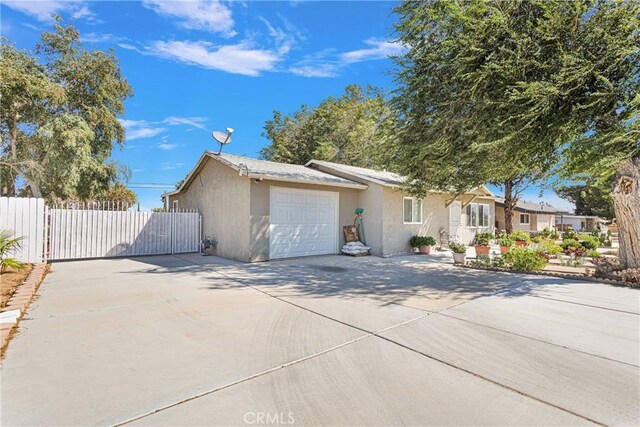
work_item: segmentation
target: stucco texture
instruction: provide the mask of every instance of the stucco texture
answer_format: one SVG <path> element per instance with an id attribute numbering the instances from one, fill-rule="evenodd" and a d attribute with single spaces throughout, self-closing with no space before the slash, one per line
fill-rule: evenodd
<path id="1" fill-rule="evenodd" d="M 412 252 L 409 240 L 414 235 L 426 235 L 434 237 L 439 244 L 440 238 L 440 230 L 444 229 L 448 231 L 449 223 L 449 214 L 444 194 L 428 194 L 422 201 L 422 224 L 404 224 L 403 217 L 403 200 L 406 194 L 397 189 L 384 187 L 384 210 L 383 233 L 382 256 L 389 256 Z"/>
<path id="2" fill-rule="evenodd" d="M 312 190 L 337 192 L 339 196 L 339 217 L 338 230 L 340 246 L 344 245 L 344 237 L 341 226 L 353 224 L 355 215 L 355 210 L 358 206 L 358 194 L 361 190 L 339 187 L 309 184 L 304 184 L 265 180 L 260 181 L 252 180 L 250 188 L 250 252 L 247 259 L 252 262 L 269 260 L 269 235 L 270 213 L 270 187 L 298 188 Z"/>
<path id="3" fill-rule="evenodd" d="M 239 176 L 238 172 L 209 157 L 187 189 L 181 193 L 170 197 L 170 202 L 178 200 L 178 208 L 196 208 L 202 216 L 202 236 L 210 236 L 218 241 L 217 255 L 246 262 L 250 260 L 250 219 L 249 215 L 250 203 L 250 180 L 245 176 Z"/>

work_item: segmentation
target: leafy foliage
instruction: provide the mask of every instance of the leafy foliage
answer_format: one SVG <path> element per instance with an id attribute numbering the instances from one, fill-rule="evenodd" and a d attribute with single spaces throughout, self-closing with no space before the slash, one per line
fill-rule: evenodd
<path id="1" fill-rule="evenodd" d="M 36 196 L 50 196 L 65 199 L 69 198 L 90 199 L 117 182 L 120 175 L 116 164 L 108 160 L 114 146 L 124 144 L 124 129 L 116 117 L 124 112 L 124 100 L 133 94 L 131 88 L 121 73 L 118 61 L 112 51 L 89 51 L 82 48 L 77 30 L 73 26 L 54 25 L 54 31 L 42 33 L 42 41 L 36 48 L 36 56 L 30 52 L 18 50 L 11 42 L 3 38 L 0 47 L 0 130 L 2 134 L 0 149 L 0 162 L 3 193 L 17 194 L 16 184 L 24 182 L 23 192 Z"/>
<path id="2" fill-rule="evenodd" d="M 413 235 L 410 240 L 410 244 L 412 247 L 427 246 L 432 246 L 436 244 L 436 240 L 431 236 L 425 236 Z"/>
<path id="3" fill-rule="evenodd" d="M 515 241 L 522 241 L 527 242 L 531 241 L 531 237 L 530 236 L 527 232 L 521 231 L 515 231 L 509 236 Z"/>
<path id="4" fill-rule="evenodd" d="M 10 251 L 20 249 L 21 245 L 22 237 L 13 237 L 13 232 L 9 230 L 0 230 L 0 272 L 4 272 L 8 266 L 15 269 L 19 269 L 23 268 L 23 263 L 7 256 Z"/>
<path id="5" fill-rule="evenodd" d="M 454 253 L 466 253 L 467 248 L 466 245 L 465 245 L 461 243 L 451 242 L 449 245 L 450 250 Z"/>
<path id="6" fill-rule="evenodd" d="M 494 235 L 491 233 L 477 233 L 474 239 L 474 244 L 478 246 L 487 246 L 490 244 L 490 240 L 494 238 Z"/>
<path id="7" fill-rule="evenodd" d="M 543 269 L 547 263 L 547 259 L 543 256 L 539 255 L 536 251 L 526 248 L 515 247 L 505 254 L 503 256 L 504 261 L 511 269 L 523 271 L 538 271 Z"/>
<path id="8" fill-rule="evenodd" d="M 396 118 L 381 92 L 375 88 L 352 85 L 346 87 L 344 94 L 338 98 L 330 97 L 324 100 L 315 108 L 304 105 L 292 115 L 285 115 L 275 110 L 273 119 L 266 122 L 263 135 L 271 141 L 270 145 L 262 149 L 260 154 L 263 159 L 294 164 L 304 164 L 312 159 L 322 160 L 364 167 L 382 168 L 391 166 L 392 160 L 390 147 L 394 138 Z"/>
<path id="9" fill-rule="evenodd" d="M 615 218 L 615 213 L 611 190 L 614 184 L 614 175 L 604 180 L 591 180 L 582 184 L 563 186 L 557 189 L 556 192 L 560 197 L 574 203 L 576 208 L 574 212 L 578 215 L 596 216 L 609 219 Z"/>

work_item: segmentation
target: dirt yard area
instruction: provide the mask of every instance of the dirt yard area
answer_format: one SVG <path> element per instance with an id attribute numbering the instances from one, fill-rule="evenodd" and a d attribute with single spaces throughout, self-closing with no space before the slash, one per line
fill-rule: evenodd
<path id="1" fill-rule="evenodd" d="M 21 283 L 23 283 L 33 268 L 33 264 L 25 264 L 24 268 L 17 270 L 8 269 L 4 272 L 0 274 L 0 286 L 1 290 L 0 309 L 4 308 L 7 304 L 8 301 Z"/>

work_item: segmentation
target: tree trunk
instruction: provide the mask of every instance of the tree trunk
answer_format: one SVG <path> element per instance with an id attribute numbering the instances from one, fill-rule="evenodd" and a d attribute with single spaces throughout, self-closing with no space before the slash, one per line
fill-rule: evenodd
<path id="1" fill-rule="evenodd" d="M 28 185 L 30 189 L 32 196 L 33 197 L 37 198 L 41 198 L 42 196 L 42 192 L 39 185 L 30 180 L 27 180 Z"/>
<path id="2" fill-rule="evenodd" d="M 513 231 L 513 211 L 517 203 L 517 198 L 513 198 L 513 184 L 511 180 L 504 181 L 504 202 L 505 224 L 505 230 L 507 234 L 511 234 Z"/>
<path id="3" fill-rule="evenodd" d="M 612 194 L 619 233 L 620 255 L 620 263 L 623 268 L 640 268 L 640 158 L 640 154 L 623 163 L 618 169 L 616 173 L 616 183 Z"/>

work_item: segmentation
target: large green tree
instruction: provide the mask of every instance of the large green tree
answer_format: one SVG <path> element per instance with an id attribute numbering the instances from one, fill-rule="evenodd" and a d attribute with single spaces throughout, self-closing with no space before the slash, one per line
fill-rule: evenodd
<path id="1" fill-rule="evenodd" d="M 98 198 L 119 180 L 118 166 L 108 160 L 114 146 L 124 144 L 124 129 L 116 117 L 124 112 L 124 100 L 133 94 L 130 85 L 122 75 L 118 61 L 113 51 L 87 50 L 82 47 L 77 30 L 71 26 L 64 26 L 59 20 L 52 32 L 45 32 L 34 53 L 17 49 L 9 40 L 3 38 L 0 47 L 0 131 L 2 135 L 0 158 L 2 194 L 26 193 L 37 197 L 41 196 L 66 199 L 83 199 Z"/>
<path id="2" fill-rule="evenodd" d="M 625 206 L 616 202 L 616 212 L 621 234 L 621 263 L 626 266 L 640 266 L 640 194 L 638 118 L 638 90 L 640 86 L 640 42 L 639 3 L 624 1 L 550 0 L 540 1 L 415 1 L 405 2 L 396 9 L 399 19 L 396 28 L 399 40 L 407 49 L 407 54 L 398 59 L 397 90 L 393 101 L 401 116 L 398 148 L 403 172 L 407 175 L 413 192 L 432 188 L 463 191 L 486 182 L 506 182 L 530 172 L 538 178 L 554 174 L 573 179 L 596 178 L 622 172 L 619 195 Z M 614 201 L 617 192 L 612 188 Z"/>
<path id="3" fill-rule="evenodd" d="M 572 202 L 575 206 L 575 213 L 579 215 L 597 216 L 608 219 L 615 219 L 615 210 L 611 190 L 615 182 L 615 176 L 613 175 L 603 182 L 593 180 L 578 184 L 570 185 L 565 185 L 556 189 L 556 193 L 562 198 Z"/>
<path id="4" fill-rule="evenodd" d="M 303 164 L 312 159 L 324 160 L 364 167 L 387 167 L 392 161 L 390 146 L 395 134 L 395 115 L 380 91 L 372 87 L 363 87 L 356 85 L 347 86 L 344 94 L 338 98 L 330 97 L 324 100 L 315 109 L 305 105 L 289 116 L 275 110 L 273 119 L 266 122 L 263 135 L 272 142 L 260 152 L 263 159 L 288 163 Z"/>

